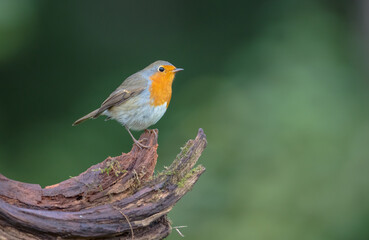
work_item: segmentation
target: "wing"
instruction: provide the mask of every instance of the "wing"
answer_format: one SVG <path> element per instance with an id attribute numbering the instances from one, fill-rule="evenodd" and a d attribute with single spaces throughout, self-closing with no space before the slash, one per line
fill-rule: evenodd
<path id="1" fill-rule="evenodd" d="M 96 118 L 98 116 L 106 110 L 109 109 L 114 106 L 118 105 L 139 94 L 144 90 L 146 89 L 148 85 L 148 81 L 143 77 L 141 75 L 135 74 L 126 79 L 113 93 L 111 93 L 109 97 L 103 102 L 95 115 Z"/>

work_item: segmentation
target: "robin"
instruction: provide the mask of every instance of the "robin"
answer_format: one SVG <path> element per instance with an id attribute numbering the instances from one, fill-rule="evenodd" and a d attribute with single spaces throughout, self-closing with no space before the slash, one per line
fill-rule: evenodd
<path id="1" fill-rule="evenodd" d="M 112 119 L 116 120 L 124 126 L 132 138 L 135 144 L 141 147 L 148 148 L 140 142 L 135 139 L 130 130 L 138 131 L 146 129 L 160 120 L 165 113 L 171 99 L 172 89 L 172 84 L 176 73 L 183 70 L 182 68 L 177 68 L 169 62 L 160 60 L 155 62 L 138 72 L 128 77 L 116 90 L 111 93 L 107 99 L 103 102 L 99 108 L 84 116 L 73 123 L 74 126 L 90 118 L 94 119 L 102 115 L 108 116 L 107 120 Z"/>

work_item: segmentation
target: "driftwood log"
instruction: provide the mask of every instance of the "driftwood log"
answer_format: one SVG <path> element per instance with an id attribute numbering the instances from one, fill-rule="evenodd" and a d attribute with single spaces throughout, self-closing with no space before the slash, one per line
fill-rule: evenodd
<path id="1" fill-rule="evenodd" d="M 207 144 L 206 137 L 202 129 L 199 129 L 196 139 L 188 141 L 172 164 L 161 172 L 154 175 L 154 171 L 157 160 L 157 130 L 146 131 L 140 136 L 142 141 L 151 148 L 140 149 L 135 144 L 130 152 L 116 157 L 109 157 L 102 162 L 91 167 L 79 175 L 57 184 L 43 188 L 36 184 L 23 183 L 9 179 L 0 174 L 0 239 L 106 239 L 162 239 L 169 235 L 172 229 L 167 214 L 178 200 L 182 198 L 192 187 L 205 170 L 202 165 L 194 166 Z"/>

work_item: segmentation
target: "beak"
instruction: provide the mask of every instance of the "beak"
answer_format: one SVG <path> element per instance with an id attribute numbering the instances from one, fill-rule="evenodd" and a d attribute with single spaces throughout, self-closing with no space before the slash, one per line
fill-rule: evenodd
<path id="1" fill-rule="evenodd" d="M 172 70 L 172 72 L 176 73 L 177 72 L 185 70 L 182 68 L 174 68 L 176 69 Z"/>

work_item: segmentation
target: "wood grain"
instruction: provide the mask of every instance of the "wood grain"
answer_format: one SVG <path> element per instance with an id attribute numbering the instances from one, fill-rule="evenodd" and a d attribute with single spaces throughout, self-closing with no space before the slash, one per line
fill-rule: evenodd
<path id="1" fill-rule="evenodd" d="M 158 147 L 155 130 L 146 131 L 142 134 L 140 139 L 146 139 L 143 143 L 151 148 L 140 149 L 134 145 L 131 151 L 116 157 L 109 157 L 100 163 L 92 166 L 78 176 L 69 179 L 57 184 L 43 188 L 36 184 L 23 183 L 9 179 L 0 174 L 0 239 L 77 239 L 82 238 L 95 239 L 161 239 L 167 236 L 171 231 L 171 227 L 166 215 L 173 208 L 174 204 L 188 192 L 206 169 L 200 165 L 194 167 L 207 143 L 203 130 L 199 129 L 196 139 L 188 141 L 171 165 L 160 173 L 154 175 L 154 171 L 158 157 L 157 152 Z"/>

